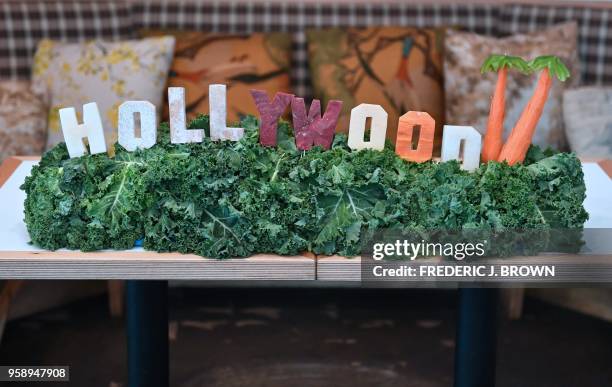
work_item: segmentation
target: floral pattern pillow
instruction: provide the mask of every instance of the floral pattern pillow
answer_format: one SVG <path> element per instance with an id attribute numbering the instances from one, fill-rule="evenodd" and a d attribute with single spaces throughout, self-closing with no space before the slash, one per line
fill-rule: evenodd
<path id="1" fill-rule="evenodd" d="M 503 38 L 496 38 L 478 35 L 473 33 L 450 30 L 446 34 L 444 63 L 445 71 L 446 118 L 448 124 L 473 126 L 483 134 L 486 130 L 489 109 L 497 77 L 494 73 L 481 74 L 480 67 L 490 54 L 504 54 L 520 56 L 528 60 L 541 55 L 558 55 L 570 69 L 571 77 L 563 83 L 554 79 L 547 101 L 532 142 L 543 147 L 549 146 L 561 150 L 567 150 L 567 142 L 564 131 L 562 97 L 564 89 L 578 82 L 579 70 L 577 51 L 577 24 L 572 22 L 555 26 L 545 30 L 528 34 L 521 34 Z M 506 90 L 506 106 L 504 138 L 506 138 L 532 95 L 537 81 L 537 74 L 527 76 L 515 71 L 508 71 Z"/>
<path id="2" fill-rule="evenodd" d="M 30 82 L 2 81 L 0 85 L 0 162 L 9 156 L 20 155 L 37 155 L 41 154 L 45 144 L 45 140 L 47 113 L 46 107 L 40 99 L 30 91 Z"/>
<path id="3" fill-rule="evenodd" d="M 59 108 L 75 107 L 80 118 L 83 103 L 96 102 L 100 112 L 109 150 L 117 138 L 118 105 L 128 100 L 149 100 L 161 111 L 167 76 L 172 59 L 175 39 L 171 36 L 147 39 L 116 42 L 92 41 L 81 43 L 62 43 L 45 39 L 40 42 L 33 60 L 32 90 L 43 98 L 49 107 L 47 148 L 51 147 L 63 140 L 59 119 Z"/>

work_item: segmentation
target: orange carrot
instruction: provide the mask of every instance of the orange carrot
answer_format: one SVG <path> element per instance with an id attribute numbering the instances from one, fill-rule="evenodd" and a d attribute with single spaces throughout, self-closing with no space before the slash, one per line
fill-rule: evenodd
<path id="1" fill-rule="evenodd" d="M 502 135 L 503 137 L 503 125 L 505 113 L 505 92 L 507 76 L 507 67 L 499 68 L 497 81 L 494 93 L 492 98 L 488 120 L 487 129 L 484 140 L 481 156 L 482 162 L 497 160 L 499 154 L 503 144 Z"/>
<path id="2" fill-rule="evenodd" d="M 505 112 L 505 91 L 508 69 L 512 69 L 517 70 L 525 74 L 531 72 L 529 65 L 522 57 L 494 54 L 488 57 L 484 62 L 481 68 L 481 72 L 493 71 L 497 73 L 497 81 L 491 103 L 487 127 L 481 157 L 482 161 L 485 162 L 497 160 L 503 145 L 503 127 Z"/>
<path id="3" fill-rule="evenodd" d="M 499 154 L 498 161 L 507 161 L 510 165 L 524 161 L 531 142 L 532 138 L 545 105 L 552 82 L 548 68 L 544 68 L 540 75 L 533 95 L 524 110 Z"/>
<path id="4" fill-rule="evenodd" d="M 533 94 L 506 142 L 503 146 L 498 159 L 499 162 L 506 161 L 508 164 L 513 165 L 518 162 L 523 162 L 526 156 L 539 120 L 542 114 L 552 83 L 553 76 L 563 81 L 570 77 L 570 73 L 568 69 L 558 57 L 550 55 L 538 57 L 528 63 L 528 66 L 531 71 L 541 71 L 535 90 Z"/>

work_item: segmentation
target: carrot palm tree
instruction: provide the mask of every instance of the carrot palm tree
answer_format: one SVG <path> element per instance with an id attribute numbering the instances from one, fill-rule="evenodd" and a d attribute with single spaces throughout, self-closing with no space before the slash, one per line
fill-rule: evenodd
<path id="1" fill-rule="evenodd" d="M 482 65 L 481 69 L 481 73 L 492 71 L 497 73 L 497 81 L 491 103 L 487 126 L 481 156 L 483 162 L 497 160 L 503 145 L 503 125 L 505 114 L 505 90 L 506 86 L 508 69 L 514 69 L 524 73 L 530 73 L 530 68 L 525 60 L 517 56 L 501 55 L 495 54 L 489 56 Z"/>
<path id="2" fill-rule="evenodd" d="M 508 139 L 503 146 L 497 161 L 505 161 L 512 165 L 518 162 L 524 161 L 533 136 L 542 113 L 553 81 L 553 77 L 557 77 L 560 81 L 564 81 L 570 76 L 570 72 L 560 59 L 555 56 L 550 55 L 546 56 L 540 56 L 529 62 L 529 66 L 532 71 L 539 71 L 540 73 L 535 90 L 527 105 L 522 112 Z"/>

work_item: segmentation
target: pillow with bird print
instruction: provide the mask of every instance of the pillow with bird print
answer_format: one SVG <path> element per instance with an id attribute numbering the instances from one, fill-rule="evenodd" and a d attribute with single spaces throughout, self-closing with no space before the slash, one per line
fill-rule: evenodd
<path id="1" fill-rule="evenodd" d="M 330 99 L 338 99 L 344 101 L 342 112 L 338 127 L 339 131 L 347 132 L 351 108 L 362 103 L 379 104 L 388 112 L 387 138 L 394 143 L 399 117 L 409 111 L 426 111 L 436 120 L 436 134 L 435 149 L 439 149 L 444 118 L 444 105 L 442 71 L 442 52 L 444 30 L 401 27 L 370 27 L 368 28 L 335 28 L 320 30 L 311 29 L 306 32 L 308 44 L 309 59 L 314 97 L 322 100 L 325 105 Z"/>
<path id="2" fill-rule="evenodd" d="M 159 30 L 140 30 L 141 37 L 171 35 L 176 38 L 175 53 L 168 80 L 168 87 L 184 87 L 186 91 L 186 107 L 188 119 L 192 119 L 201 113 L 209 113 L 208 90 L 209 83 L 227 84 L 227 122 L 233 122 L 248 114 L 259 114 L 248 90 L 253 89 L 265 90 L 271 95 L 277 92 L 291 92 L 289 69 L 291 54 L 291 35 L 286 33 L 255 33 L 246 35 L 213 33 L 197 31 Z M 167 106 L 164 115 L 166 120 L 168 116 Z"/>

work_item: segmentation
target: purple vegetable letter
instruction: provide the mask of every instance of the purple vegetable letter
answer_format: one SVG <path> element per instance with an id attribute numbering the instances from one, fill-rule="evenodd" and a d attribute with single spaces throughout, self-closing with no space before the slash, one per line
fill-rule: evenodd
<path id="1" fill-rule="evenodd" d="M 280 117 L 293 98 L 294 95 L 280 92 L 276 93 L 272 102 L 269 101 L 267 93 L 265 91 L 252 89 L 250 91 L 260 115 L 260 143 L 264 146 L 275 146 L 277 142 L 277 122 Z"/>
<path id="2" fill-rule="evenodd" d="M 325 113 L 321 117 L 321 106 L 320 101 L 316 99 L 312 101 L 309 111 L 307 116 L 304 99 L 295 97 L 292 100 L 292 109 L 293 123 L 297 148 L 301 150 L 308 150 L 313 146 L 320 146 L 326 149 L 330 148 L 333 140 L 336 126 L 342 107 L 342 101 L 334 100 L 329 100 Z"/>

